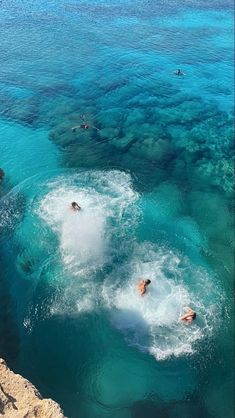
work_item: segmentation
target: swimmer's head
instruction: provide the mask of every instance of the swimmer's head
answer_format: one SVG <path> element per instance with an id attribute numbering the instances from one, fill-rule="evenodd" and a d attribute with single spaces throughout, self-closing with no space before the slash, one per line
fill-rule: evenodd
<path id="1" fill-rule="evenodd" d="M 151 280 L 150 279 L 146 279 L 145 281 L 145 285 L 149 285 L 151 282 Z"/>
<path id="2" fill-rule="evenodd" d="M 74 210 L 80 210 L 81 208 L 76 202 L 72 202 L 71 205 Z"/>
<path id="3" fill-rule="evenodd" d="M 195 318 L 196 320 L 196 312 L 194 312 L 192 316 L 193 321 Z"/>

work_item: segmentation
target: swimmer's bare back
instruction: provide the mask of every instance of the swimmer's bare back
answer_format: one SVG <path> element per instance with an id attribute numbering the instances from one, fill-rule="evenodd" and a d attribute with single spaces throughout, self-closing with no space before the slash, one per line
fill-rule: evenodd
<path id="1" fill-rule="evenodd" d="M 138 291 L 142 297 L 146 292 L 146 288 L 143 282 L 140 282 L 137 287 Z"/>
<path id="2" fill-rule="evenodd" d="M 185 310 L 187 311 L 184 315 L 179 318 L 179 320 L 183 321 L 186 325 L 191 324 L 196 317 L 196 312 L 191 309 L 192 308 L 186 307 Z"/>
<path id="3" fill-rule="evenodd" d="M 147 279 L 148 280 L 143 280 L 140 282 L 139 283 L 137 286 L 138 291 L 142 297 L 145 294 L 147 289 L 146 290 L 147 286 L 151 283 L 151 281 Z"/>

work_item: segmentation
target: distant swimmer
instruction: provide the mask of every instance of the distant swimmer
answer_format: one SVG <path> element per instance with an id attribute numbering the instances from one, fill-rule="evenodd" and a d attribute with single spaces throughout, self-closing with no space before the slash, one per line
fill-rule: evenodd
<path id="1" fill-rule="evenodd" d="M 71 128 L 72 132 L 76 132 L 77 129 L 86 129 L 84 130 L 91 129 L 96 129 L 98 131 L 99 129 L 98 128 L 94 126 L 90 126 L 90 125 L 86 123 L 85 115 L 80 115 L 80 119 L 82 120 L 82 124 L 80 125 L 75 126 Z"/>
<path id="2" fill-rule="evenodd" d="M 185 322 L 185 323 L 189 324 L 193 323 L 191 322 L 196 319 L 196 312 L 191 309 L 190 307 L 186 307 L 185 310 L 187 311 L 184 315 L 179 318 L 180 320 Z"/>
<path id="3" fill-rule="evenodd" d="M 0 170 L 0 180 L 4 180 L 3 179 L 5 175 L 4 171 L 1 167 Z"/>
<path id="4" fill-rule="evenodd" d="M 78 125 L 76 126 L 71 128 L 72 130 L 72 132 L 76 132 L 77 129 L 88 129 L 91 127 L 89 125 L 85 124 L 80 124 L 82 125 Z"/>
<path id="5" fill-rule="evenodd" d="M 147 289 L 146 290 L 147 286 L 151 283 L 151 280 L 147 279 L 146 280 L 142 280 L 141 283 L 140 281 L 137 287 L 140 294 L 142 297 L 145 294 Z"/>
<path id="6" fill-rule="evenodd" d="M 180 70 L 182 69 L 176 69 L 178 70 L 174 71 L 174 74 L 178 76 L 183 76 L 186 74 Z"/>
<path id="7" fill-rule="evenodd" d="M 79 203 L 73 202 L 71 203 L 71 207 L 70 207 L 72 211 L 77 211 L 81 210 L 81 207 L 77 204 Z"/>

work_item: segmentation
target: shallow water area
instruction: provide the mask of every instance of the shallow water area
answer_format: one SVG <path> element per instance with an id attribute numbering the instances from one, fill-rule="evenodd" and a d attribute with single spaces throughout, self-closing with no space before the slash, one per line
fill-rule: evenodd
<path id="1" fill-rule="evenodd" d="M 0 353 L 14 370 L 32 381 L 45 397 L 51 397 L 59 402 L 68 418 L 178 418 L 232 418 L 233 392 L 231 361 L 233 354 L 233 277 L 234 259 L 233 178 L 234 162 L 233 123 L 232 6 L 229 1 L 214 0 L 209 3 L 202 0 L 176 2 L 164 1 L 95 1 L 15 1 L 2 1 L 0 9 L 2 70 L 0 78 L 0 167 L 4 169 L 5 177 L 0 182 Z M 191 306 L 198 314 L 191 327 L 178 321 L 186 306 Z M 143 298 L 137 293 L 137 284 L 141 278 L 149 278 L 152 282 Z M 70 209 L 74 200 L 82 207 L 77 213 Z M 173 73 L 179 67 L 186 75 L 179 77 Z M 79 126 L 87 122 L 88 130 Z"/>

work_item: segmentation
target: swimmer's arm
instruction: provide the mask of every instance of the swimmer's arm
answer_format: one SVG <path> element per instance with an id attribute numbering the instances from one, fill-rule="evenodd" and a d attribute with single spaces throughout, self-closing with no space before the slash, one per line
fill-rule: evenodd
<path id="1" fill-rule="evenodd" d="M 141 296 L 146 292 L 145 286 L 144 286 L 142 282 L 138 284 L 137 287 L 138 290 Z"/>
<path id="2" fill-rule="evenodd" d="M 188 313 L 185 314 L 178 319 L 183 320 L 184 320 L 188 318 L 189 316 L 190 318 L 190 314 Z"/>
<path id="3" fill-rule="evenodd" d="M 80 128 L 80 125 L 78 125 L 71 128 L 71 129 L 73 132 L 77 130 L 76 129 Z"/>
<path id="4" fill-rule="evenodd" d="M 141 293 L 140 291 L 142 297 L 146 292 L 146 287 L 143 285 L 141 288 Z"/>

